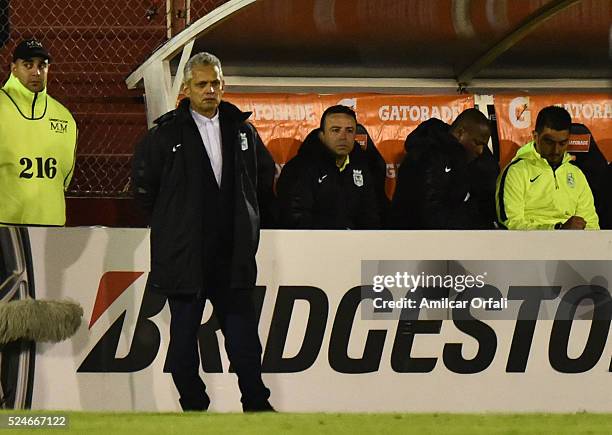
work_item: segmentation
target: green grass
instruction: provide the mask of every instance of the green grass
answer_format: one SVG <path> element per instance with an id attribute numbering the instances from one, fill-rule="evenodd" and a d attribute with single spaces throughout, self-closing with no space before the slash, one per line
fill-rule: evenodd
<path id="1" fill-rule="evenodd" d="M 6 433 L 25 433 L 124 434 L 188 434 L 197 433 L 224 434 L 348 434 L 352 435 L 369 434 L 470 434 L 605 434 L 612 433 L 612 414 L 383 414 L 293 414 L 287 413 L 267 414 L 163 413 L 137 413 L 69 412 L 69 429 L 19 429 L 1 430 Z M 32 415 L 55 415 L 59 413 L 35 411 Z M 27 415 L 24 411 L 15 412 L 1 411 L 0 416 L 17 413 Z"/>

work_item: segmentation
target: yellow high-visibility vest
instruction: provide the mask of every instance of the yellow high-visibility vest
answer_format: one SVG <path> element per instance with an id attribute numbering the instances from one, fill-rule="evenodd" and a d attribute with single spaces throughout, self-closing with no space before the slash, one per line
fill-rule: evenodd
<path id="1" fill-rule="evenodd" d="M 0 224 L 9 225 L 64 225 L 66 220 L 64 191 L 68 186 L 73 174 L 76 150 L 77 128 L 75 120 L 66 108 L 46 93 L 46 89 L 35 94 L 28 89 L 12 74 L 0 91 Z"/>

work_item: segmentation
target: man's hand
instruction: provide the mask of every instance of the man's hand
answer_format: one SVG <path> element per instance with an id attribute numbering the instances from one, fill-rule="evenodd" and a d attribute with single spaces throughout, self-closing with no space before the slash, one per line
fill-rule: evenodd
<path id="1" fill-rule="evenodd" d="M 583 230 L 586 226 L 586 222 L 582 217 L 578 216 L 572 216 L 562 225 L 560 229 L 579 230 Z"/>

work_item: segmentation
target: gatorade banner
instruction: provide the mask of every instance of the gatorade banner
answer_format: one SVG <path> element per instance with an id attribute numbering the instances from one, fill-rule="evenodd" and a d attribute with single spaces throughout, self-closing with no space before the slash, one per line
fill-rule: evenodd
<path id="1" fill-rule="evenodd" d="M 327 107 L 338 104 L 349 106 L 356 110 L 358 122 L 364 126 L 387 163 L 387 192 L 390 196 L 394 188 L 396 170 L 404 155 L 403 145 L 406 136 L 422 122 L 433 117 L 450 124 L 464 109 L 474 107 L 474 99 L 472 95 L 453 96 L 425 96 L 348 93 L 330 95 L 308 94 L 225 94 L 225 99 L 237 105 L 241 110 L 254 112 L 250 120 L 256 127 L 262 139 L 272 154 L 279 172 L 283 165 L 295 155 L 300 145 L 309 132 L 319 127 L 321 115 Z M 358 136 L 357 140 L 361 143 L 367 138 Z"/>
<path id="2" fill-rule="evenodd" d="M 555 105 L 563 107 L 569 112 L 572 117 L 573 122 L 585 124 L 590 130 L 593 138 L 608 161 L 612 161 L 612 96 L 608 94 L 572 94 L 527 96 L 515 94 L 517 95 L 495 95 L 494 100 L 500 146 L 500 165 L 502 169 L 514 156 L 519 147 L 532 140 L 532 134 L 539 111 L 546 106 Z M 588 150 L 590 139 L 579 135 L 573 138 L 571 146 L 575 147 L 574 151 L 584 151 Z"/>

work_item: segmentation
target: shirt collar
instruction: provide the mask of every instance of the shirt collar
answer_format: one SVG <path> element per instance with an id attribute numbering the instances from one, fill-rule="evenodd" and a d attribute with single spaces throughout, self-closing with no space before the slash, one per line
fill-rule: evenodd
<path id="1" fill-rule="evenodd" d="M 219 112 L 218 108 L 215 114 L 211 119 L 205 116 L 204 116 L 197 112 L 192 109 L 190 109 L 190 113 L 191 112 L 194 119 L 199 122 L 204 124 L 211 123 L 217 125 L 218 125 L 219 121 Z"/>
<path id="2" fill-rule="evenodd" d="M 343 172 L 348 165 L 350 160 L 349 156 L 347 153 L 346 158 L 343 163 L 339 168 L 338 166 L 339 172 Z"/>

